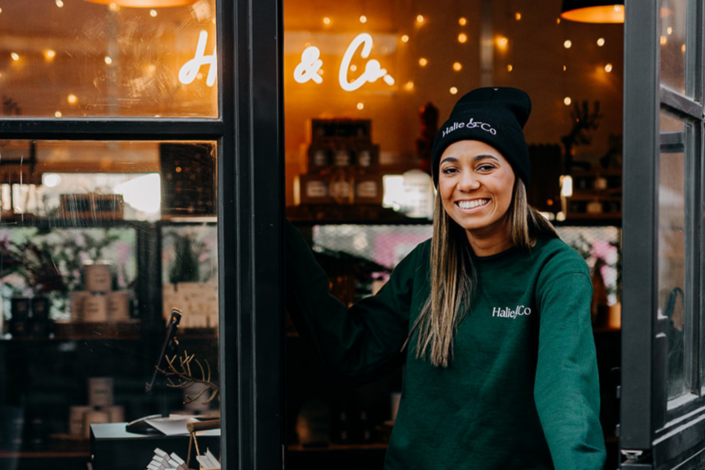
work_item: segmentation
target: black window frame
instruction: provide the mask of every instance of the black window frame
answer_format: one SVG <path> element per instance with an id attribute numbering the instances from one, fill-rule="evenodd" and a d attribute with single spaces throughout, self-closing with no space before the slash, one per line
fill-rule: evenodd
<path id="1" fill-rule="evenodd" d="M 173 141 L 217 141 L 219 304 L 220 329 L 219 348 L 221 388 L 221 435 L 222 467 L 230 469 L 282 469 L 284 454 L 283 407 L 283 359 L 284 329 L 283 302 L 279 293 L 283 292 L 283 274 L 279 268 L 282 257 L 282 223 L 284 203 L 282 48 L 282 0 L 241 1 L 216 0 L 219 106 L 219 118 L 131 118 L 109 117 L 67 118 L 0 117 L 0 139 L 81 141 L 92 140 L 132 141 L 137 140 Z"/>
<path id="2" fill-rule="evenodd" d="M 690 98 L 660 84 L 660 2 L 656 0 L 627 0 L 625 7 L 624 151 L 623 294 L 620 440 L 621 468 L 692 468 L 705 462 L 705 444 L 701 438 L 705 429 L 705 393 L 703 372 L 705 365 L 705 316 L 703 295 L 705 278 L 700 272 L 705 263 L 701 224 L 705 206 L 703 132 L 705 128 L 705 107 L 703 103 L 703 71 L 705 44 L 705 4 L 698 0 L 688 0 L 686 48 L 686 93 Z M 686 261 L 686 304 L 685 308 L 686 340 L 693 348 L 686 351 L 685 365 L 695 398 L 669 410 L 666 390 L 668 373 L 666 358 L 668 341 L 657 318 L 658 270 L 659 159 L 661 152 L 683 151 L 686 155 L 686 252 L 691 255 Z M 659 133 L 661 111 L 686 122 L 685 133 L 668 143 Z"/>

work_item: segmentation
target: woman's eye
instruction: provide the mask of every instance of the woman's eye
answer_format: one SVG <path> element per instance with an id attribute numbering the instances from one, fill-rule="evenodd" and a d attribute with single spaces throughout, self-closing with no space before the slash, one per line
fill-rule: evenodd
<path id="1" fill-rule="evenodd" d="M 457 171 L 456 170 L 456 169 L 452 167 L 447 167 L 449 168 L 444 168 L 442 171 L 442 173 L 447 174 L 451 174 Z"/>
<path id="2" fill-rule="evenodd" d="M 480 171 L 488 171 L 494 169 L 494 166 L 489 164 L 484 164 L 486 165 L 481 165 L 476 168 Z"/>

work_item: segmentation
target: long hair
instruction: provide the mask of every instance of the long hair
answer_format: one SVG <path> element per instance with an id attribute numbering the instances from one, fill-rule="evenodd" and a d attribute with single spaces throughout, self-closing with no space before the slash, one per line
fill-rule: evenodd
<path id="1" fill-rule="evenodd" d="M 420 329 L 416 349 L 416 357 L 424 359 L 429 358 L 434 366 L 445 368 L 449 365 L 453 354 L 454 333 L 463 316 L 468 312 L 475 284 L 474 268 L 470 254 L 471 248 L 464 230 L 448 215 L 438 194 L 435 199 L 433 226 L 433 237 L 431 242 L 430 267 L 431 292 L 412 328 L 402 348 L 403 350 L 416 329 Z M 555 228 L 534 208 L 528 204 L 525 186 L 520 178 L 516 178 L 512 201 L 505 216 L 509 218 L 512 244 L 528 251 L 535 245 L 537 236 L 543 234 L 558 238 Z"/>

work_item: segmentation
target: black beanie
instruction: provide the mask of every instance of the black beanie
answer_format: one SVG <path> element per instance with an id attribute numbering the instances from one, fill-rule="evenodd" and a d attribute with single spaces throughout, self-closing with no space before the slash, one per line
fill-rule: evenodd
<path id="1" fill-rule="evenodd" d="M 519 89 L 506 87 L 487 87 L 473 90 L 462 97 L 455 105 L 448 119 L 437 132 L 432 149 L 432 167 L 434 186 L 438 187 L 438 169 L 441 156 L 449 145 L 462 140 L 474 140 L 481 141 L 497 149 L 510 164 L 515 174 L 528 186 L 530 171 L 530 162 L 528 149 L 523 132 L 523 128 L 531 112 L 531 101 L 527 93 Z"/>

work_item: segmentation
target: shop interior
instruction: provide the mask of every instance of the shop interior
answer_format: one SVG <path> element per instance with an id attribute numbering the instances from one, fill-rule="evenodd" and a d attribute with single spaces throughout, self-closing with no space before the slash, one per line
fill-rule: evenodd
<path id="1" fill-rule="evenodd" d="M 347 305 L 380 289 L 394 267 L 415 245 L 431 236 L 432 185 L 429 174 L 432 138 L 460 95 L 480 86 L 514 86 L 529 92 L 534 108 L 525 130 L 533 164 L 528 200 L 554 223 L 563 239 L 584 257 L 591 269 L 594 288 L 592 314 L 601 385 L 601 419 L 611 463 L 617 463 L 618 401 L 615 392 L 620 358 L 623 40 L 622 22 L 577 23 L 561 15 L 562 1 L 492 0 L 410 0 L 368 1 L 284 0 L 283 57 L 286 217 L 304 234 L 331 280 L 331 291 Z M 156 142 L 127 140 L 0 141 L 0 384 L 0 446 L 0 469 L 84 468 L 90 457 L 90 424 L 131 421 L 154 413 L 218 416 L 218 343 L 217 142 L 189 141 Z M 213 118 L 219 116 L 215 41 L 217 21 L 215 0 L 159 2 L 87 0 L 0 2 L 0 85 L 3 90 L 1 116 L 52 118 Z M 404 374 L 403 366 L 388 377 L 352 390 L 326 377 L 318 360 L 288 321 L 286 336 L 286 459 L 288 468 L 382 468 Z M 178 355 L 194 355 L 201 365 L 168 386 L 164 372 L 154 393 L 146 393 L 173 306 L 181 310 Z M 673 64 L 681 60 L 683 18 L 665 16 L 661 46 Z M 195 380 L 202 385 L 178 388 Z"/>

